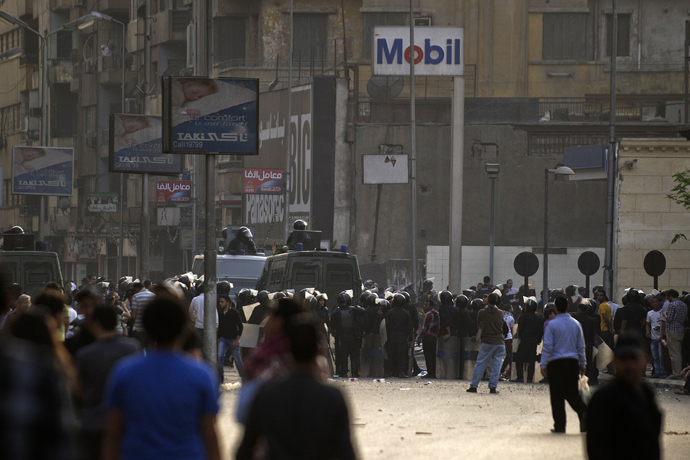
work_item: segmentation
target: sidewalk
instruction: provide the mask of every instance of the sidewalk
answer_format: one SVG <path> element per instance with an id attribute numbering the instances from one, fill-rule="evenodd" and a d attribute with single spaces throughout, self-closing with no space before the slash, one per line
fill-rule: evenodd
<path id="1" fill-rule="evenodd" d="M 670 380 L 666 379 L 645 377 L 644 380 L 647 385 L 653 388 L 663 389 L 667 389 L 670 391 L 683 389 L 685 382 L 682 380 Z M 614 377 L 608 374 L 600 373 L 599 376 L 599 380 L 600 384 L 607 383 L 611 381 Z"/>

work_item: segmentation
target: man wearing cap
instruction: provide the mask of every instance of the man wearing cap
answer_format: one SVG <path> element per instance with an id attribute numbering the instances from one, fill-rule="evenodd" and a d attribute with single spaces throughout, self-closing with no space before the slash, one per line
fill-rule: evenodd
<path id="1" fill-rule="evenodd" d="M 642 347 L 642 340 L 637 333 L 627 332 L 620 335 L 616 345 L 614 358 L 615 376 L 614 380 L 597 391 L 591 399 L 587 414 L 587 452 L 590 460 L 607 460 L 615 458 L 632 458 L 641 460 L 660 459 L 660 436 L 663 416 L 656 403 L 654 393 L 642 381 L 642 376 L 646 366 L 646 357 Z"/>
<path id="2" fill-rule="evenodd" d="M 549 327 L 545 328 L 541 362 L 541 373 L 549 382 L 552 413 L 554 424 L 553 433 L 565 433 L 566 423 L 565 400 L 577 412 L 580 422 L 580 432 L 586 432 L 585 416 L 587 407 L 579 394 L 578 387 L 579 374 L 584 375 L 586 368 L 585 343 L 581 325 L 567 311 L 569 306 L 568 301 L 564 296 L 559 296 L 554 300 L 556 315 L 549 323 Z"/>

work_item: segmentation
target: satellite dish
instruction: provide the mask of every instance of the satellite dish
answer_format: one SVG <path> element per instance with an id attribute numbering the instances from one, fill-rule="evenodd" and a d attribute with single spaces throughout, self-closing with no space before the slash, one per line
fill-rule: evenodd
<path id="1" fill-rule="evenodd" d="M 375 100 L 386 100 L 394 98 L 400 94 L 404 86 L 404 81 L 402 77 L 376 76 L 372 76 L 367 83 L 367 93 Z"/>
<path id="2" fill-rule="evenodd" d="M 70 207 L 70 199 L 66 197 L 61 197 L 58 201 L 57 205 L 60 210 L 64 212 L 68 210 Z"/>

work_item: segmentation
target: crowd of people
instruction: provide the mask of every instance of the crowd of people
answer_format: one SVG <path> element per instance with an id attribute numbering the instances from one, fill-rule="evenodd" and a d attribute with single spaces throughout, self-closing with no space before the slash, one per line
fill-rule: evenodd
<path id="1" fill-rule="evenodd" d="M 348 408 L 340 392 L 324 383 L 327 377 L 360 377 L 363 346 L 385 350 L 384 377 L 406 378 L 421 374 L 434 379 L 441 346 L 457 337 L 478 345 L 472 376 L 446 370 L 443 378 L 471 379 L 467 392 L 476 393 L 482 380 L 488 380 L 490 393 L 498 393 L 498 382 L 509 380 L 514 368 L 517 382 L 533 382 L 537 362 L 550 391 L 555 433 L 565 432 L 565 400 L 578 412 L 581 432 L 599 422 L 590 415 L 613 400 L 596 397 L 587 409 L 578 392 L 579 375 L 587 375 L 591 384 L 598 384 L 599 371 L 620 373 L 617 384 L 627 388 L 645 376 L 687 380 L 681 394 L 690 395 L 687 304 L 674 289 L 647 295 L 636 289 L 627 289 L 620 306 L 611 301 L 602 287 L 595 287 L 591 294 L 575 286 L 551 291 L 545 306 L 528 288 L 515 289 L 511 280 L 495 287 L 488 278 L 459 294 L 436 292 L 427 280 L 415 303 L 407 291 L 381 290 L 368 280 L 357 303 L 351 291 L 340 292 L 332 312 L 327 306 L 328 296 L 311 288 L 296 292 L 239 291 L 233 301 L 230 283 L 218 282 L 216 318 L 217 350 L 216 369 L 201 349 L 205 325 L 204 280 L 184 275 L 156 285 L 125 277 L 113 284 L 86 277 L 78 288 L 70 283 L 67 289 L 51 281 L 32 299 L 13 283 L 0 296 L 0 364 L 5 371 L 0 394 L 3 422 L 20 413 L 19 422 L 2 426 L 0 442 L 17 458 L 43 458 L 48 451 L 51 458 L 151 458 L 162 452 L 169 458 L 220 458 L 215 422 L 219 407 L 219 387 L 225 375 L 225 365 L 235 365 L 242 381 L 236 416 L 246 430 L 236 458 L 252 458 L 255 450 L 289 452 L 292 458 L 319 458 L 318 452 L 336 451 L 344 458 L 355 458 L 350 438 Z M 304 432 L 280 422 L 306 405 L 305 398 L 320 401 L 332 424 L 296 417 Z M 640 389 L 616 408 L 620 415 L 633 400 L 642 404 L 653 432 L 662 417 L 651 396 Z M 610 370 L 593 360 L 594 348 L 601 352 L 605 346 L 612 349 Z M 422 369 L 414 358 L 414 345 L 422 347 L 425 359 Z M 245 328 L 262 332 L 249 344 Z M 598 442 L 606 427 L 599 427 L 591 442 Z M 294 433 L 310 433 L 308 442 Z M 520 341 L 513 354 L 513 339 Z"/>

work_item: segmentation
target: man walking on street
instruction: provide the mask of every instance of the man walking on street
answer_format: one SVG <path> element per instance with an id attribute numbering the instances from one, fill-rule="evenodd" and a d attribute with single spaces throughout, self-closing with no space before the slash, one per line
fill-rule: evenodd
<path id="1" fill-rule="evenodd" d="M 529 299 L 525 306 L 526 312 L 520 318 L 518 322 L 518 334 L 520 339 L 520 343 L 516 355 L 515 360 L 517 368 L 517 382 L 524 382 L 524 364 L 527 363 L 527 382 L 532 383 L 534 379 L 534 375 L 538 344 L 541 342 L 543 334 L 543 319 L 536 315 L 537 304 L 535 300 Z"/>
<path id="2" fill-rule="evenodd" d="M 489 363 L 492 362 L 492 369 L 489 384 L 490 393 L 494 394 L 498 393 L 497 386 L 501 366 L 505 353 L 505 348 L 504 339 L 507 329 L 505 324 L 503 311 L 497 308 L 499 299 L 497 294 L 489 294 L 487 300 L 488 306 L 478 312 L 477 320 L 481 344 L 473 374 L 473 378 L 467 392 L 476 393 L 479 382 L 485 371 Z"/>
<path id="3" fill-rule="evenodd" d="M 230 349 L 239 373 L 240 377 L 244 379 L 244 366 L 241 357 L 239 343 L 243 328 L 242 322 L 238 311 L 230 307 L 231 303 L 230 297 L 226 294 L 221 294 L 218 299 L 218 314 L 219 318 L 218 337 L 218 350 L 217 363 L 219 374 L 219 381 L 222 383 L 224 379 L 224 368 L 223 363 L 227 350 Z"/>
<path id="4" fill-rule="evenodd" d="M 684 322 L 687 316 L 687 307 L 685 303 L 680 300 L 678 290 L 670 289 L 667 294 L 670 302 L 668 309 L 665 323 L 662 323 L 662 336 L 665 334 L 667 340 L 672 367 L 672 374 L 667 377 L 669 379 L 680 379 L 680 375 L 682 368 L 682 346 L 684 335 Z"/>
<path id="5" fill-rule="evenodd" d="M 434 304 L 432 300 L 426 300 L 423 307 L 425 312 L 423 328 L 418 341 L 423 345 L 423 350 L 428 374 L 425 378 L 436 378 L 436 360 L 437 340 L 440 321 L 438 312 L 434 308 Z"/>
<path id="6" fill-rule="evenodd" d="M 586 406 L 579 394 L 578 387 L 579 374 L 584 374 L 586 369 L 585 344 L 581 325 L 567 313 L 568 305 L 567 298 L 560 296 L 555 301 L 556 316 L 549 324 L 544 333 L 544 340 L 541 363 L 541 371 L 543 376 L 548 378 L 550 389 L 552 412 L 554 423 L 553 433 L 565 433 L 566 425 L 565 400 L 577 412 L 580 422 L 580 432 L 586 432 Z"/>

